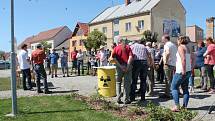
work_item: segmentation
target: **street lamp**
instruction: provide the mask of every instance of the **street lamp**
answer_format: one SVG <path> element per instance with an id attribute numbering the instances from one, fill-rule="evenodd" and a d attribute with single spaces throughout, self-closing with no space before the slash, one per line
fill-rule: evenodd
<path id="1" fill-rule="evenodd" d="M 14 0 L 11 0 L 11 82 L 12 98 L 12 110 L 11 114 L 5 115 L 8 116 L 12 116 L 10 117 L 16 116 L 17 112 L 17 102 L 16 87 L 16 58 L 15 47 L 14 42 L 15 44 L 14 29 Z"/>

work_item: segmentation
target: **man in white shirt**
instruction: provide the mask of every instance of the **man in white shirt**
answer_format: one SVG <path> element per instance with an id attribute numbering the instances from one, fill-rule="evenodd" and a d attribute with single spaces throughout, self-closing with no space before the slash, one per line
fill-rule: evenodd
<path id="1" fill-rule="evenodd" d="M 80 66 L 82 70 L 82 76 L 84 74 L 84 70 L 83 65 L 84 56 L 81 49 L 80 49 L 77 54 L 76 58 L 77 58 L 78 72 L 78 76 L 80 76 Z"/>
<path id="2" fill-rule="evenodd" d="M 18 55 L 18 60 L 19 66 L 21 70 L 22 73 L 23 87 L 24 90 L 31 90 L 32 88 L 31 79 L 30 64 L 30 59 L 28 55 L 27 46 L 25 43 L 24 45 L 22 45 L 21 49 L 22 49 Z M 26 82 L 26 77 L 27 79 L 27 85 Z"/>
<path id="3" fill-rule="evenodd" d="M 165 78 L 165 82 L 166 86 L 165 90 L 165 94 L 160 97 L 162 98 L 170 98 L 170 86 L 173 76 L 175 70 L 176 62 L 176 57 L 177 49 L 176 45 L 172 42 L 171 43 L 169 35 L 165 35 L 162 37 L 162 41 L 166 44 L 164 45 L 163 60 L 164 64 Z"/>
<path id="4" fill-rule="evenodd" d="M 107 66 L 108 62 L 108 57 L 106 56 L 108 56 L 106 51 L 105 51 L 104 47 L 101 47 L 100 50 L 100 54 L 99 52 L 100 56 L 100 66 Z"/>

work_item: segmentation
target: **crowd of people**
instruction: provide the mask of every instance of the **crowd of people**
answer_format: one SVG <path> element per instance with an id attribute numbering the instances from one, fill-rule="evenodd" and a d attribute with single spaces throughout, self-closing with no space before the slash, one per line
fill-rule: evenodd
<path id="1" fill-rule="evenodd" d="M 201 84 L 195 88 L 201 88 L 201 90 L 208 91 L 209 94 L 214 94 L 215 92 L 214 88 L 215 84 L 213 69 L 215 62 L 215 44 L 213 38 L 207 38 L 205 43 L 202 41 L 198 41 L 198 45 L 197 50 L 192 49 L 190 39 L 186 36 L 182 36 L 178 37 L 177 41 L 177 45 L 171 41 L 170 42 L 171 38 L 167 35 L 162 36 L 162 43 L 157 44 L 149 42 L 138 41 L 138 40 L 130 44 L 126 43 L 123 39 L 120 39 L 118 44 L 113 50 L 110 60 L 114 62 L 116 66 L 117 76 L 117 102 L 122 103 L 129 104 L 134 101 L 138 93 L 141 95 L 140 101 L 145 101 L 145 95 L 151 96 L 155 94 L 154 93 L 155 80 L 159 83 L 165 83 L 165 89 L 163 94 L 158 96 L 161 98 L 174 99 L 175 105 L 172 109 L 172 111 L 179 111 L 180 107 L 179 98 L 180 93 L 184 98 L 182 107 L 186 108 L 188 104 L 190 92 L 194 92 L 194 83 L 195 69 L 199 69 L 201 78 Z M 140 88 L 137 90 L 137 86 L 138 78 L 140 81 Z M 210 83 L 210 87 L 208 88 L 207 80 L 209 77 Z M 122 98 L 124 92 L 124 102 L 120 99 Z M 123 83 L 123 92 L 121 86 Z"/>
<path id="2" fill-rule="evenodd" d="M 88 74 L 96 75 L 96 67 L 102 66 L 115 65 L 117 74 L 116 78 L 117 96 L 117 101 L 120 105 L 122 103 L 129 104 L 134 101 L 137 94 L 140 94 L 141 100 L 139 101 L 145 101 L 145 95 L 152 96 L 154 95 L 155 80 L 156 82 L 165 84 L 165 89 L 163 95 L 158 96 L 161 98 L 173 98 L 175 105 L 172 110 L 175 111 L 179 111 L 179 95 L 182 94 L 184 99 L 183 103 L 183 107 L 186 108 L 188 104 L 190 92 L 194 92 L 194 85 L 195 69 L 200 70 L 201 81 L 199 86 L 195 87 L 207 91 L 211 94 L 215 94 L 215 83 L 213 69 L 215 62 L 215 44 L 213 38 L 207 38 L 205 42 L 201 41 L 198 41 L 198 45 L 196 50 L 191 49 L 189 45 L 191 43 L 189 37 L 183 36 L 178 37 L 177 41 L 177 45 L 171 41 L 171 38 L 167 35 L 162 36 L 162 42 L 158 44 L 136 40 L 131 43 L 127 43 L 123 38 L 119 38 L 118 43 L 114 43 L 112 46 L 112 50 L 108 50 L 102 46 L 97 53 L 84 54 L 81 50 L 76 50 L 76 48 L 70 53 L 67 52 L 63 46 L 59 55 L 54 48 L 52 51 L 48 50 L 45 54 L 44 48 L 39 43 L 36 50 L 31 53 L 31 59 L 28 55 L 27 46 L 25 43 L 22 47 L 22 49 L 18 55 L 18 63 L 23 75 L 23 90 L 32 90 L 31 77 L 31 64 L 36 76 L 37 92 L 42 93 L 40 86 L 40 80 L 44 79 L 44 93 L 50 93 L 47 82 L 47 76 L 45 68 L 46 68 L 51 78 L 58 77 L 58 62 L 60 61 L 63 77 L 70 77 L 68 62 L 69 55 L 71 57 L 72 63 L 71 74 L 77 74 L 77 76 L 83 75 L 86 69 Z M 140 79 L 140 86 L 137 90 L 137 84 Z M 208 78 L 210 81 L 210 86 L 208 89 Z M 125 98 L 122 102 L 123 94 Z"/>

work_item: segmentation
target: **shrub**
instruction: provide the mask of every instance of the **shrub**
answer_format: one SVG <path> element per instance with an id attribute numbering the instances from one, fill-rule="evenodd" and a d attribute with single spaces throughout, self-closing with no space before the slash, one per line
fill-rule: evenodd
<path id="1" fill-rule="evenodd" d="M 176 113 L 171 111 L 171 110 L 161 106 L 156 106 L 152 103 L 149 103 L 146 108 L 146 111 L 148 115 L 146 119 L 146 121 L 189 121 L 193 119 L 197 114 L 197 113 L 189 111 L 185 109 L 181 109 L 181 111 Z"/>

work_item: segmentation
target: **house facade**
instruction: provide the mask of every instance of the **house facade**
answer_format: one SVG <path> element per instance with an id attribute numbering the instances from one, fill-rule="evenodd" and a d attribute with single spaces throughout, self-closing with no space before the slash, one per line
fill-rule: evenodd
<path id="1" fill-rule="evenodd" d="M 67 38 L 70 38 L 72 34 L 72 32 L 67 26 L 64 26 L 60 27 L 49 30 L 41 32 L 37 35 L 36 35 L 29 37 L 21 43 L 18 47 L 18 49 L 21 49 L 21 47 L 23 44 L 27 44 L 29 48 L 29 53 L 30 55 L 32 51 L 35 50 L 37 45 L 42 42 L 45 41 L 49 44 L 51 48 L 49 49 L 53 49 L 57 47 L 65 41 L 69 39 Z"/>
<path id="2" fill-rule="evenodd" d="M 203 40 L 204 38 L 204 32 L 202 28 L 196 25 L 192 25 L 194 26 L 187 26 L 186 29 L 186 35 L 189 36 L 189 37 L 191 41 L 191 42 L 195 43 L 199 41 L 199 40 Z"/>
<path id="3" fill-rule="evenodd" d="M 69 49 L 71 53 L 74 49 L 75 47 L 77 51 L 78 50 L 86 51 L 86 49 L 84 45 L 84 42 L 87 38 L 89 30 L 89 27 L 87 23 L 84 23 L 78 22 L 76 25 L 71 38 L 70 39 L 70 49 Z"/>
<path id="4" fill-rule="evenodd" d="M 168 34 L 172 37 L 172 41 L 176 41 L 176 37 L 180 34 L 181 34 L 185 35 L 186 31 L 186 18 L 185 16 L 186 12 L 183 6 L 179 0 L 135 0 L 131 1 L 129 0 L 125 0 L 125 4 L 119 5 L 105 9 L 104 11 L 97 16 L 89 23 L 90 31 L 98 30 L 106 34 L 107 38 L 108 38 L 107 43 L 107 47 L 110 48 L 112 42 L 116 42 L 117 35 L 118 36 L 123 37 L 129 39 L 129 40 L 138 39 L 136 38 L 141 39 L 142 37 L 143 32 L 147 30 L 151 30 L 153 32 L 157 32 L 159 36 L 158 37 L 159 40 L 164 34 Z"/>

